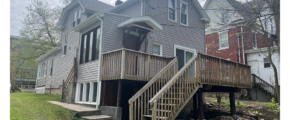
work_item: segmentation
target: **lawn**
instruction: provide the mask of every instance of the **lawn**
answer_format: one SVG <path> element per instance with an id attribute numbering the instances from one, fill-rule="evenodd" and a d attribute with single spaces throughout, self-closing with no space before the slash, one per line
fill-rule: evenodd
<path id="1" fill-rule="evenodd" d="M 13 120 L 70 120 L 74 118 L 72 118 L 73 112 L 59 106 L 46 102 L 47 101 L 60 101 L 61 99 L 62 98 L 58 95 L 46 94 L 37 94 L 29 92 L 19 92 L 17 93 L 11 93 L 10 96 L 10 119 Z"/>

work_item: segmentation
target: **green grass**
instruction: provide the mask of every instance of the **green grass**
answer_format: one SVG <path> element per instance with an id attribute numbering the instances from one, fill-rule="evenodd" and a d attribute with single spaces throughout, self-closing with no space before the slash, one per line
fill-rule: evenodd
<path id="1" fill-rule="evenodd" d="M 47 94 L 37 94 L 26 92 L 19 92 L 17 93 L 11 93 L 10 96 L 10 119 L 13 120 L 70 120 L 74 118 L 72 118 L 73 112 L 70 111 L 60 106 L 52 104 L 45 101 L 60 101 L 61 97 L 57 95 Z"/>

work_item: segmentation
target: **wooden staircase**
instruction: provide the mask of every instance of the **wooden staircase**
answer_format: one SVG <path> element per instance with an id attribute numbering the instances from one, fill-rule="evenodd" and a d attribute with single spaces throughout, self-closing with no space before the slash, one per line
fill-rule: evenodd
<path id="1" fill-rule="evenodd" d="M 274 86 L 272 85 L 271 85 L 259 77 L 254 74 L 252 74 L 253 82 L 253 88 L 257 90 L 263 94 L 268 98 L 271 100 L 272 98 L 276 99 L 274 100 L 277 101 L 277 96 L 275 94 L 276 91 Z"/>
<path id="2" fill-rule="evenodd" d="M 75 84 L 76 79 L 77 67 L 76 69 L 77 65 L 77 60 L 78 59 L 74 58 L 74 63 L 70 71 L 66 80 L 63 80 L 62 87 L 62 94 L 61 92 L 62 96 L 62 100 L 63 98 L 64 97 L 66 92 L 69 87 L 70 84 L 72 84 L 70 83 Z"/>
<path id="3" fill-rule="evenodd" d="M 196 55 L 185 64 L 178 72 L 178 63 L 177 58 L 174 59 L 167 65 L 155 76 L 139 91 L 129 100 L 130 110 L 130 120 L 140 120 L 151 119 L 155 120 L 164 119 L 174 120 L 188 102 L 196 92 L 202 85 L 198 79 L 199 71 L 194 71 L 198 66 L 195 65 L 197 61 L 198 55 Z"/>

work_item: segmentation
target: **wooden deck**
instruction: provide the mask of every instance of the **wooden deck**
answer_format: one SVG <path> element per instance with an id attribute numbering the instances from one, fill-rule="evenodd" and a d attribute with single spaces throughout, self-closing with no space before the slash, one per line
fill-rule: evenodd
<path id="1" fill-rule="evenodd" d="M 101 80 L 117 80 L 124 79 L 128 80 L 145 81 L 149 81 L 162 70 L 165 66 L 175 58 L 167 58 L 137 51 L 126 49 L 121 49 L 102 54 L 102 59 Z M 213 56 L 198 53 L 197 61 L 196 59 L 193 72 L 196 76 L 198 81 L 203 84 L 208 84 L 213 85 L 233 87 L 246 88 L 251 88 L 251 79 L 250 66 L 243 64 L 227 60 Z"/>

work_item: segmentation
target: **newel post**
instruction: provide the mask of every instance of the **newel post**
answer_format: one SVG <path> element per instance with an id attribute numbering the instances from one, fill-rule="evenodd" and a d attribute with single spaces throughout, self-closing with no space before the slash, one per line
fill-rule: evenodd
<path id="1" fill-rule="evenodd" d="M 150 79 L 150 63 L 151 57 L 152 56 L 148 55 L 147 60 L 147 64 L 145 70 L 146 68 L 146 74 L 148 82 Z"/>
<path id="2" fill-rule="evenodd" d="M 123 48 L 122 50 L 122 54 L 121 58 L 122 56 L 121 61 L 121 79 L 125 79 L 125 65 L 126 61 L 125 63 L 126 57 L 126 53 L 125 55 L 126 52 Z"/>
<path id="3" fill-rule="evenodd" d="M 154 102 L 153 104 L 152 113 L 152 120 L 156 120 L 156 115 L 157 105 L 156 104 L 158 103 Z"/>

